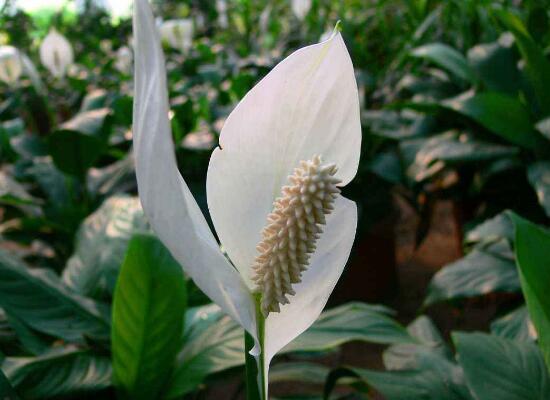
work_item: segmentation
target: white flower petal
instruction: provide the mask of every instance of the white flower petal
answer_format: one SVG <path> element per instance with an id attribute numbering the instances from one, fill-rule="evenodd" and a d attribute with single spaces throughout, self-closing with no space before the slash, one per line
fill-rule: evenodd
<path id="1" fill-rule="evenodd" d="M 349 256 L 355 236 L 357 223 L 357 211 L 355 203 L 339 195 L 336 200 L 335 209 L 328 217 L 325 231 L 319 240 L 316 251 L 312 257 L 310 267 L 304 272 L 302 282 L 293 286 L 297 295 L 289 296 L 290 303 L 281 307 L 280 313 L 270 313 L 266 320 L 265 331 L 265 367 L 267 372 L 270 361 L 275 354 L 313 324 L 320 314 L 327 303 L 329 297 L 342 273 Z"/>
<path id="2" fill-rule="evenodd" d="M 59 78 L 64 76 L 68 67 L 73 64 L 74 57 L 72 48 L 68 40 L 54 29 L 52 29 L 44 39 L 40 46 L 40 58 L 42 63 L 50 72 L 54 77 Z"/>
<path id="3" fill-rule="evenodd" d="M 320 155 L 325 163 L 336 163 L 338 170 L 337 176 L 345 185 L 355 176 L 359 161 L 361 138 L 358 92 L 351 60 L 342 38 L 339 32 L 328 41 L 298 50 L 280 63 L 246 95 L 227 119 L 220 136 L 220 148 L 215 149 L 210 160 L 207 182 L 208 205 L 218 235 L 229 256 L 250 286 L 250 269 L 257 254 L 256 247 L 261 238 L 261 231 L 267 221 L 267 216 L 272 210 L 274 200 L 281 195 L 281 187 L 287 184 L 287 178 L 302 160 L 310 160 L 316 154 Z"/>
<path id="4" fill-rule="evenodd" d="M 223 255 L 198 206 L 177 168 L 168 115 L 168 99 L 164 58 L 160 45 L 160 39 L 151 10 L 146 0 L 136 0 L 134 14 L 135 56 L 135 95 L 133 129 L 134 146 L 139 194 L 145 212 L 155 232 L 201 290 L 256 338 L 254 304 L 250 294 L 238 273 Z"/>
<path id="5" fill-rule="evenodd" d="M 20 53 L 16 47 L 10 46 L 0 46 L 0 80 L 8 84 L 8 85 L 12 85 L 17 82 L 23 70 L 21 57 Z"/>

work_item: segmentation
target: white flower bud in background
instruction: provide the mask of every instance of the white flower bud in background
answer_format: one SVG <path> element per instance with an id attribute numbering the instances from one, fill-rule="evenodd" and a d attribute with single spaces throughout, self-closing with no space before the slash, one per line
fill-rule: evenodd
<path id="1" fill-rule="evenodd" d="M 216 0 L 216 10 L 218 14 L 218 23 L 221 28 L 226 29 L 229 25 L 227 13 L 227 1 L 225 0 Z"/>
<path id="2" fill-rule="evenodd" d="M 23 69 L 20 54 L 16 48 L 12 46 L 0 46 L 0 80 L 8 84 L 8 85 L 12 85 L 16 83 L 21 75 Z"/>
<path id="3" fill-rule="evenodd" d="M 40 47 L 40 58 L 42 63 L 50 72 L 54 77 L 59 78 L 64 76 L 69 66 L 73 64 L 74 58 L 73 50 L 68 40 L 54 29 L 51 29 L 47 36 L 44 39 Z"/>
<path id="4" fill-rule="evenodd" d="M 177 20 L 170 20 L 164 21 L 160 27 L 160 32 L 163 40 L 164 40 L 172 47 L 182 52 L 186 52 L 191 48 L 194 32 L 193 21 L 190 19 L 181 19 Z"/>
<path id="5" fill-rule="evenodd" d="M 272 9 L 271 5 L 268 5 L 261 13 L 259 18 L 259 22 L 260 32 L 265 35 L 268 32 L 271 13 L 271 9 Z"/>
<path id="6" fill-rule="evenodd" d="M 312 1 L 310 0 L 292 0 L 291 5 L 292 10 L 295 15 L 299 20 L 303 20 L 310 10 L 312 5 Z"/>
<path id="7" fill-rule="evenodd" d="M 115 68 L 122 73 L 128 74 L 131 72 L 133 60 L 133 54 L 131 50 L 128 46 L 122 46 L 117 50 L 116 55 Z"/>

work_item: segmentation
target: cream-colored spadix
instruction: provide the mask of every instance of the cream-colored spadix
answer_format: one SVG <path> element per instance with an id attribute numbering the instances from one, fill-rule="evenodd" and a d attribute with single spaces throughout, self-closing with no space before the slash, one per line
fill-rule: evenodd
<path id="1" fill-rule="evenodd" d="M 286 295 L 295 295 L 292 285 L 301 282 L 302 272 L 308 269 L 311 254 L 316 250 L 316 243 L 323 231 L 320 225 L 326 225 L 326 217 L 334 208 L 334 201 L 340 191 L 336 185 L 342 182 L 334 176 L 338 170 L 335 164 L 322 165 L 320 156 L 316 155 L 312 160 L 302 161 L 289 178 L 290 185 L 282 188 L 282 196 L 275 200 L 273 212 L 268 215 L 267 224 L 262 233 L 262 240 L 257 247 L 260 254 L 255 260 L 252 279 L 256 284 L 261 295 L 261 310 L 265 318 L 271 312 L 280 312 L 280 305 L 291 303 Z"/>

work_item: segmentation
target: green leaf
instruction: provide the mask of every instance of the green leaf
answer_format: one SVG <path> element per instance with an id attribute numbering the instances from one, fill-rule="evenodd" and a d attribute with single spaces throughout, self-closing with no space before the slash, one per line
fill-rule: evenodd
<path id="1" fill-rule="evenodd" d="M 86 172 L 97 160 L 105 150 L 108 136 L 109 135 L 108 126 L 110 110 L 104 108 L 80 113 L 72 119 L 64 123 L 48 137 L 48 144 L 49 152 L 53 159 L 56 166 L 62 171 L 68 174 L 80 177 L 84 177 Z"/>
<path id="2" fill-rule="evenodd" d="M 0 397 L 4 400 L 18 400 L 19 398 L 11 385 L 9 381 L 2 371 L 0 369 Z"/>
<path id="3" fill-rule="evenodd" d="M 112 345 L 114 380 L 123 397 L 135 400 L 159 398 L 166 389 L 183 334 L 183 318 L 186 306 L 185 282 L 181 268 L 161 242 L 153 236 L 138 234 L 131 239 L 125 260 L 120 272 L 114 296 L 113 307 Z"/>
<path id="4" fill-rule="evenodd" d="M 509 245 L 504 242 L 500 242 L 487 249 L 475 249 L 463 258 L 445 266 L 435 274 L 428 288 L 428 294 L 424 302 L 425 306 L 446 300 L 484 295 L 495 291 L 510 292 L 520 291 L 520 282 Z"/>
<path id="5" fill-rule="evenodd" d="M 293 341 L 283 348 L 282 352 L 304 351 L 321 351 L 331 349 L 351 340 L 358 340 L 376 343 L 390 344 L 399 343 L 413 343 L 417 342 L 401 325 L 391 318 L 392 310 L 382 306 L 378 306 L 361 303 L 348 303 L 325 311 L 311 327 Z"/>
<path id="6" fill-rule="evenodd" d="M 95 89 L 89 93 L 83 98 L 80 110 L 80 113 L 88 111 L 95 110 L 105 107 L 107 99 L 108 92 L 102 89 Z"/>
<path id="7" fill-rule="evenodd" d="M 530 150 L 534 150 L 538 148 L 544 140 L 540 134 L 534 129 L 528 110 L 516 98 L 500 93 L 492 92 L 488 92 L 476 94 L 472 92 L 467 92 L 455 98 L 445 100 L 442 104 L 443 106 L 472 119 L 496 135 L 511 143 L 525 148 Z"/>
<path id="8" fill-rule="evenodd" d="M 542 161 L 529 165 L 527 170 L 528 172 L 528 180 L 535 190 L 537 197 L 547 216 L 550 216 L 550 162 L 546 161 Z"/>
<path id="9" fill-rule="evenodd" d="M 533 325 L 529 317 L 528 311 L 526 306 L 522 306 L 495 320 L 491 324 L 491 332 L 496 335 L 508 339 L 520 341 L 536 341 L 537 335 Z"/>
<path id="10" fill-rule="evenodd" d="M 104 340 L 109 337 L 109 309 L 104 305 L 81 297 L 68 291 L 50 270 L 30 269 L 18 259 L 4 251 L 0 251 L 0 306 L 10 314 L 16 317 L 35 330 L 72 342 L 84 342 L 85 337 L 89 337 Z"/>
<path id="11" fill-rule="evenodd" d="M 475 245 L 484 244 L 484 245 L 497 242 L 505 238 L 509 243 L 513 242 L 514 236 L 514 227 L 512 222 L 505 211 L 493 217 L 478 225 L 466 233 L 464 242 L 470 245 Z"/>
<path id="12" fill-rule="evenodd" d="M 546 58 L 543 51 L 537 45 L 530 35 L 520 19 L 508 11 L 498 10 L 497 14 L 506 27 L 511 31 L 515 38 L 518 47 L 525 62 L 525 71 L 535 94 L 542 117 L 550 115 L 550 63 Z"/>
<path id="13" fill-rule="evenodd" d="M 512 96 L 516 96 L 519 89 L 520 75 L 517 66 L 517 62 L 513 47 L 513 41 L 509 40 L 511 35 L 509 33 L 501 36 L 498 41 L 476 45 L 468 51 L 468 60 L 472 68 L 479 77 L 485 88 L 490 91 L 501 92 Z"/>
<path id="14" fill-rule="evenodd" d="M 441 43 L 432 43 L 417 48 L 411 51 L 411 55 L 418 58 L 426 59 L 447 70 L 464 81 L 471 83 L 475 82 L 475 76 L 470 68 L 466 59 L 461 53 L 449 46 Z"/>
<path id="15" fill-rule="evenodd" d="M 106 200 L 99 209 L 86 218 L 78 230 L 76 238 L 75 252 L 68 261 L 63 273 L 62 280 L 68 287 L 82 295 L 103 299 L 112 297 L 120 267 L 124 259 L 130 238 L 135 233 L 147 231 L 147 224 L 138 197 L 115 196 Z"/>
<path id="16" fill-rule="evenodd" d="M 74 396 L 96 392 L 106 389 L 111 385 L 111 366 L 108 357 L 94 355 L 87 351 L 67 348 L 34 358 L 15 357 L 5 359 L 2 368 L 17 392 L 25 400 L 39 400 L 70 395 Z"/>
<path id="17" fill-rule="evenodd" d="M 269 383 L 280 382 L 297 382 L 320 385 L 324 383 L 330 371 L 328 367 L 318 364 L 306 362 L 285 362 L 281 363 L 277 363 L 271 366 L 269 373 Z"/>
<path id="18" fill-rule="evenodd" d="M 533 343 L 519 342 L 480 333 L 466 333 L 456 332 L 452 335 L 457 351 L 458 362 L 462 365 L 467 383 L 478 399 L 521 400 L 540 400 L 550 398 L 550 380 L 541 353 Z"/>
<path id="19" fill-rule="evenodd" d="M 451 358 L 451 353 L 439 331 L 430 319 L 425 316 L 419 316 L 406 328 L 410 335 L 418 340 L 419 344 L 399 344 L 393 345 L 384 351 L 383 356 L 384 367 L 389 370 L 418 369 L 417 360 L 418 354 L 422 352 L 432 352 L 446 358 Z"/>
<path id="20" fill-rule="evenodd" d="M 550 292 L 547 287 L 550 280 L 550 270 L 547 263 L 550 258 L 550 233 L 514 214 L 510 214 L 515 226 L 515 248 L 517 264 L 520 272 L 521 284 L 526 301 L 530 316 L 538 334 L 538 343 L 544 355 L 548 368 L 550 369 Z"/>

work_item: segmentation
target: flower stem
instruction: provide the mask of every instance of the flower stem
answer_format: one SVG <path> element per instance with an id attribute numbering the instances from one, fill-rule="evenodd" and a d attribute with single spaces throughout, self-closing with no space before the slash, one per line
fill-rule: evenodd
<path id="1" fill-rule="evenodd" d="M 245 331 L 245 350 L 246 372 L 246 384 L 247 400 L 267 400 L 266 394 L 267 378 L 264 363 L 264 348 L 265 326 L 265 319 L 260 309 L 260 294 L 255 294 L 254 297 L 256 309 L 257 333 L 260 344 L 261 352 L 257 361 L 255 357 L 249 354 L 255 344 L 254 339 L 249 333 Z"/>

